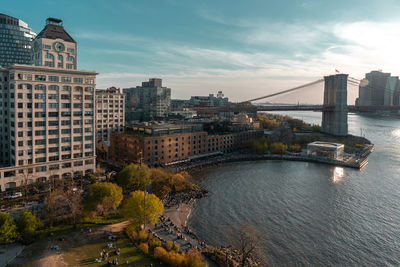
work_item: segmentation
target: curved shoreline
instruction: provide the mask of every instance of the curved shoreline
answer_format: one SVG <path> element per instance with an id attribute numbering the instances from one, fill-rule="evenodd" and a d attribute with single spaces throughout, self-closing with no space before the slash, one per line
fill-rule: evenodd
<path id="1" fill-rule="evenodd" d="M 250 161 L 275 160 L 299 161 L 304 162 L 309 162 L 326 164 L 336 166 L 351 167 L 349 168 L 361 169 L 368 164 L 368 155 L 374 151 L 374 145 L 372 144 L 366 147 L 360 155 L 352 157 L 346 160 L 338 160 L 327 158 L 311 156 L 299 154 L 291 153 L 293 154 L 284 154 L 280 155 L 276 154 L 263 154 L 265 155 L 241 154 L 234 153 L 228 154 L 224 154 L 223 156 L 186 163 L 178 164 L 171 168 L 176 172 L 183 171 L 187 171 L 213 165 L 219 165 L 225 163 L 243 162 Z"/>

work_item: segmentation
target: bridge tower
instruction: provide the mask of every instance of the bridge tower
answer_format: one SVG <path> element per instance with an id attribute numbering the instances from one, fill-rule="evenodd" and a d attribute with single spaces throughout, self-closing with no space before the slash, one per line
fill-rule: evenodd
<path id="1" fill-rule="evenodd" d="M 322 114 L 322 132 L 333 135 L 340 136 L 346 136 L 348 133 L 348 119 L 347 96 L 347 82 L 348 74 L 335 74 L 337 75 L 325 76 L 324 99 L 323 104 L 325 108 Z"/>

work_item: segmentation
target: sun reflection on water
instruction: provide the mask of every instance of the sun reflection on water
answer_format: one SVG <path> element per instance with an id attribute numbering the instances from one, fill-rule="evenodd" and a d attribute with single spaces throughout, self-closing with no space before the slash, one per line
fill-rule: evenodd
<path id="1" fill-rule="evenodd" d="M 342 179 L 344 175 L 344 168 L 340 167 L 335 167 L 333 174 L 333 183 L 339 183 Z"/>
<path id="2" fill-rule="evenodd" d="M 400 137 L 400 129 L 397 129 L 392 131 L 392 135 L 396 137 Z"/>

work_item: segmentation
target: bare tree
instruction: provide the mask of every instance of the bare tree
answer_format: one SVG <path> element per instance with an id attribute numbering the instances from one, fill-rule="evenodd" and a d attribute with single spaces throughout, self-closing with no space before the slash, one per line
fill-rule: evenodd
<path id="1" fill-rule="evenodd" d="M 24 191 L 23 198 L 25 202 L 26 202 L 28 195 L 28 190 L 29 180 L 32 180 L 32 173 L 30 173 L 29 174 L 28 169 L 24 170 L 23 171 L 23 172 L 19 174 L 19 175 L 21 179 L 22 180 L 21 185 Z"/>
<path id="2" fill-rule="evenodd" d="M 266 261 L 265 256 L 262 250 L 266 248 L 263 240 L 261 237 L 261 235 L 255 228 L 248 224 L 244 224 L 240 226 L 238 231 L 231 229 L 232 233 L 232 237 L 236 238 L 232 241 L 232 247 L 238 250 L 239 255 L 240 259 L 240 266 L 242 267 L 246 266 L 246 262 L 251 258 L 256 258 L 259 260 Z"/>
<path id="3" fill-rule="evenodd" d="M 71 190 L 65 191 L 62 189 L 56 189 L 48 195 L 46 199 L 47 213 L 47 218 L 50 224 L 57 220 L 72 219 L 74 226 L 77 222 L 77 218 L 81 215 L 83 208 L 81 196 L 79 191 L 75 191 L 75 192 Z"/>

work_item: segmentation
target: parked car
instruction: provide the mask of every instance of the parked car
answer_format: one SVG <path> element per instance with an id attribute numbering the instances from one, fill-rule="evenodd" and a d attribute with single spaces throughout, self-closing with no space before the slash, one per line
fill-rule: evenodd
<path id="1" fill-rule="evenodd" d="M 8 196 L 9 199 L 12 199 L 22 197 L 22 192 L 14 192 L 13 194 Z"/>

